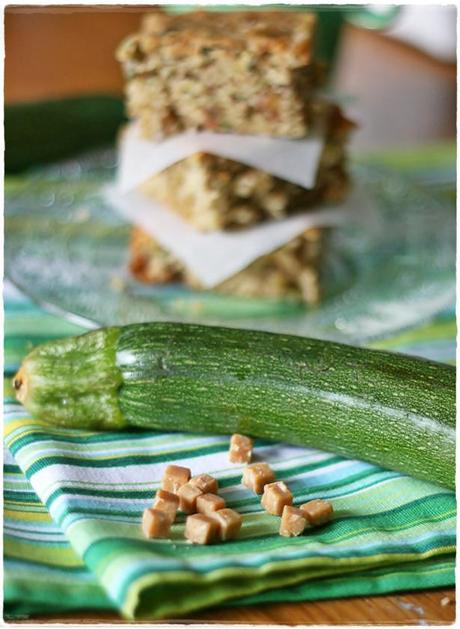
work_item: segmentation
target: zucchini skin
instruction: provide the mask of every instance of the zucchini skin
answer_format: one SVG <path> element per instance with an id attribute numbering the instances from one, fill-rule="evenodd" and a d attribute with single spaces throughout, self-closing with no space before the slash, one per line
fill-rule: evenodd
<path id="1" fill-rule="evenodd" d="M 78 336 L 70 337 L 38 346 L 28 355 L 13 380 L 13 386 L 16 390 L 16 396 L 33 416 L 53 424 L 77 428 L 116 429 L 125 427 L 126 423 L 120 411 L 118 400 L 118 392 L 123 383 L 121 373 L 116 364 L 116 346 L 119 335 L 118 328 L 106 328 Z"/>
<path id="2" fill-rule="evenodd" d="M 26 394 L 21 399 L 36 417 L 73 426 L 105 428 L 131 426 L 153 429 L 227 434 L 237 432 L 263 438 L 322 449 L 361 459 L 451 488 L 455 486 L 455 369 L 451 366 L 411 357 L 306 338 L 262 332 L 185 324 L 155 322 L 101 330 L 58 342 L 66 345 L 54 367 L 59 370 L 66 361 L 77 362 L 87 381 L 87 391 L 79 379 L 73 390 L 67 373 L 57 386 L 48 362 L 45 369 L 41 366 L 56 342 L 42 346 L 40 360 L 31 353 L 24 363 L 21 378 L 29 368 L 37 383 L 44 379 L 49 386 L 44 393 L 39 385 L 36 393 L 29 374 Z M 111 367 L 100 383 L 101 403 L 95 403 L 94 373 L 99 367 L 91 349 L 84 351 L 82 347 L 94 345 L 92 335 L 104 335 L 105 343 L 99 342 L 104 360 Z M 107 388 L 107 378 L 112 386 L 110 403 L 101 397 Z M 65 399 L 65 417 L 59 409 L 61 399 Z M 92 395 L 90 413 L 84 395 Z M 105 423 L 105 413 L 113 419 Z M 80 348 L 68 349 L 79 342 Z"/>

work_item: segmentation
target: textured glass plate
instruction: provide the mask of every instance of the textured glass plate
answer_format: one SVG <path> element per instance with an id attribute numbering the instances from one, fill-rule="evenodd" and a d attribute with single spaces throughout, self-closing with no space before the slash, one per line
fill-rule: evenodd
<path id="1" fill-rule="evenodd" d="M 453 302 L 455 293 L 455 211 L 391 171 L 360 166 L 354 166 L 355 191 L 352 198 L 353 212 L 349 221 L 332 232 L 324 272 L 325 297 L 321 307 L 309 308 L 287 301 L 253 300 L 221 296 L 208 292 L 192 291 L 176 285 L 149 287 L 132 280 L 126 270 L 129 227 L 103 200 L 100 188 L 114 177 L 115 153 L 106 150 L 45 169 L 30 176 L 7 181 L 5 193 L 5 275 L 34 300 L 51 310 L 89 327 L 154 320 L 170 320 L 253 328 L 361 343 L 388 335 L 421 322 Z"/>

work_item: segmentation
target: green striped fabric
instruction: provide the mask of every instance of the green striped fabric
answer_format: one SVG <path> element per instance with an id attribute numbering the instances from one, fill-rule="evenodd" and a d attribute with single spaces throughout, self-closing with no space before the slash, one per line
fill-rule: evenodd
<path id="1" fill-rule="evenodd" d="M 49 602 L 53 601 L 53 612 L 58 612 L 81 608 L 104 610 L 117 609 L 99 585 L 97 580 L 72 549 L 61 529 L 56 526 L 10 454 L 6 449 L 4 471 L 4 536 L 6 560 L 5 565 L 5 615 L 16 619 L 49 610 Z M 397 567 L 393 566 L 371 569 L 305 583 L 286 589 L 274 589 L 263 594 L 236 600 L 236 604 L 246 604 L 281 601 L 317 600 L 325 598 L 359 595 L 368 595 L 413 588 L 440 587 L 454 582 L 454 562 L 451 556 L 447 555 L 414 562 L 402 563 Z M 26 559 L 31 542 L 37 544 L 39 538 L 42 551 L 37 557 Z"/>
<path id="2" fill-rule="evenodd" d="M 13 399 L 9 386 L 5 388 L 5 438 L 9 453 L 5 460 L 5 611 L 11 619 L 34 613 L 86 608 L 117 609 L 126 619 L 176 617 L 211 605 L 313 599 L 452 585 L 454 581 L 455 549 L 455 495 L 450 491 L 359 461 L 348 460 L 325 452 L 257 441 L 256 458 L 270 462 L 278 478 L 288 481 L 297 503 L 318 497 L 330 498 L 335 508 L 333 522 L 291 540 L 278 536 L 279 519 L 262 512 L 259 498 L 240 485 L 242 467 L 227 463 L 227 437 L 148 432 L 100 433 L 53 428 L 33 421 Z M 226 503 L 244 514 L 240 539 L 208 547 L 193 546 L 183 539 L 184 518 L 180 515 L 170 540 L 144 540 L 140 528 L 141 511 L 150 504 L 165 465 L 169 460 L 190 467 L 193 473 L 207 472 L 217 476 Z M 38 309 L 17 294 L 9 293 L 6 306 L 5 371 L 11 377 L 27 349 L 43 340 L 78 332 L 78 328 Z M 414 338 L 419 354 L 428 346 L 433 324 L 429 323 Z M 452 318 L 449 312 L 439 319 L 444 324 Z M 412 340 L 405 338 L 405 351 Z"/>

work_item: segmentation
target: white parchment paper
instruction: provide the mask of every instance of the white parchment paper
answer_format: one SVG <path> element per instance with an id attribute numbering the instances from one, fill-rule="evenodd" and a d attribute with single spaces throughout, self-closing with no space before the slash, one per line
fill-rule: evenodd
<path id="1" fill-rule="evenodd" d="M 119 165 L 117 173 L 117 182 L 122 193 L 134 189 L 151 177 L 177 162 L 197 152 L 202 151 L 240 162 L 259 169 L 308 189 L 312 188 L 315 184 L 318 166 L 324 143 L 323 138 L 317 136 L 296 140 L 259 136 L 189 131 L 156 142 L 140 138 L 137 123 L 130 123 L 126 128 L 121 138 L 119 154 Z"/>
<path id="2" fill-rule="evenodd" d="M 201 233 L 192 227 L 178 215 L 136 190 L 124 192 L 116 184 L 105 189 L 106 200 L 127 220 L 140 226 L 160 244 L 181 260 L 206 288 L 212 288 L 243 269 L 260 256 L 272 252 L 309 228 L 337 224 L 348 217 L 344 206 L 324 208 L 320 211 L 303 213 L 282 220 L 263 223 L 242 231 Z"/>

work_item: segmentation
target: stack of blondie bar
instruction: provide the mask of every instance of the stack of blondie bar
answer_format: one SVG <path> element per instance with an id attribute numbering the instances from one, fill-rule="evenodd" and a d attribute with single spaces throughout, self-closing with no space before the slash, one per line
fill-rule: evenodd
<path id="1" fill-rule="evenodd" d="M 173 15 L 157 10 L 143 18 L 139 32 L 124 40 L 116 53 L 125 75 L 128 116 L 137 123 L 143 138 L 154 142 L 184 132 L 199 131 L 246 136 L 266 136 L 299 140 L 320 134 L 323 142 L 314 186 L 309 189 L 242 163 L 212 153 L 196 152 L 148 178 L 140 187 L 143 194 L 175 212 L 197 230 L 204 232 L 245 230 L 268 221 L 281 221 L 292 215 L 317 209 L 327 203 L 338 203 L 344 199 L 349 187 L 346 165 L 346 142 L 354 125 L 342 115 L 339 107 L 317 96 L 322 73 L 313 56 L 315 16 L 307 12 L 269 10 L 263 11 L 208 12 L 202 11 Z M 321 267 L 326 229 L 316 226 L 305 231 L 275 250 L 255 259 L 243 269 L 212 288 L 220 292 L 251 297 L 292 298 L 312 304 L 319 301 L 321 293 Z M 204 285 L 179 257 L 159 244 L 152 233 L 135 226 L 132 231 L 130 269 L 139 280 L 150 283 L 180 282 L 199 289 Z"/>

